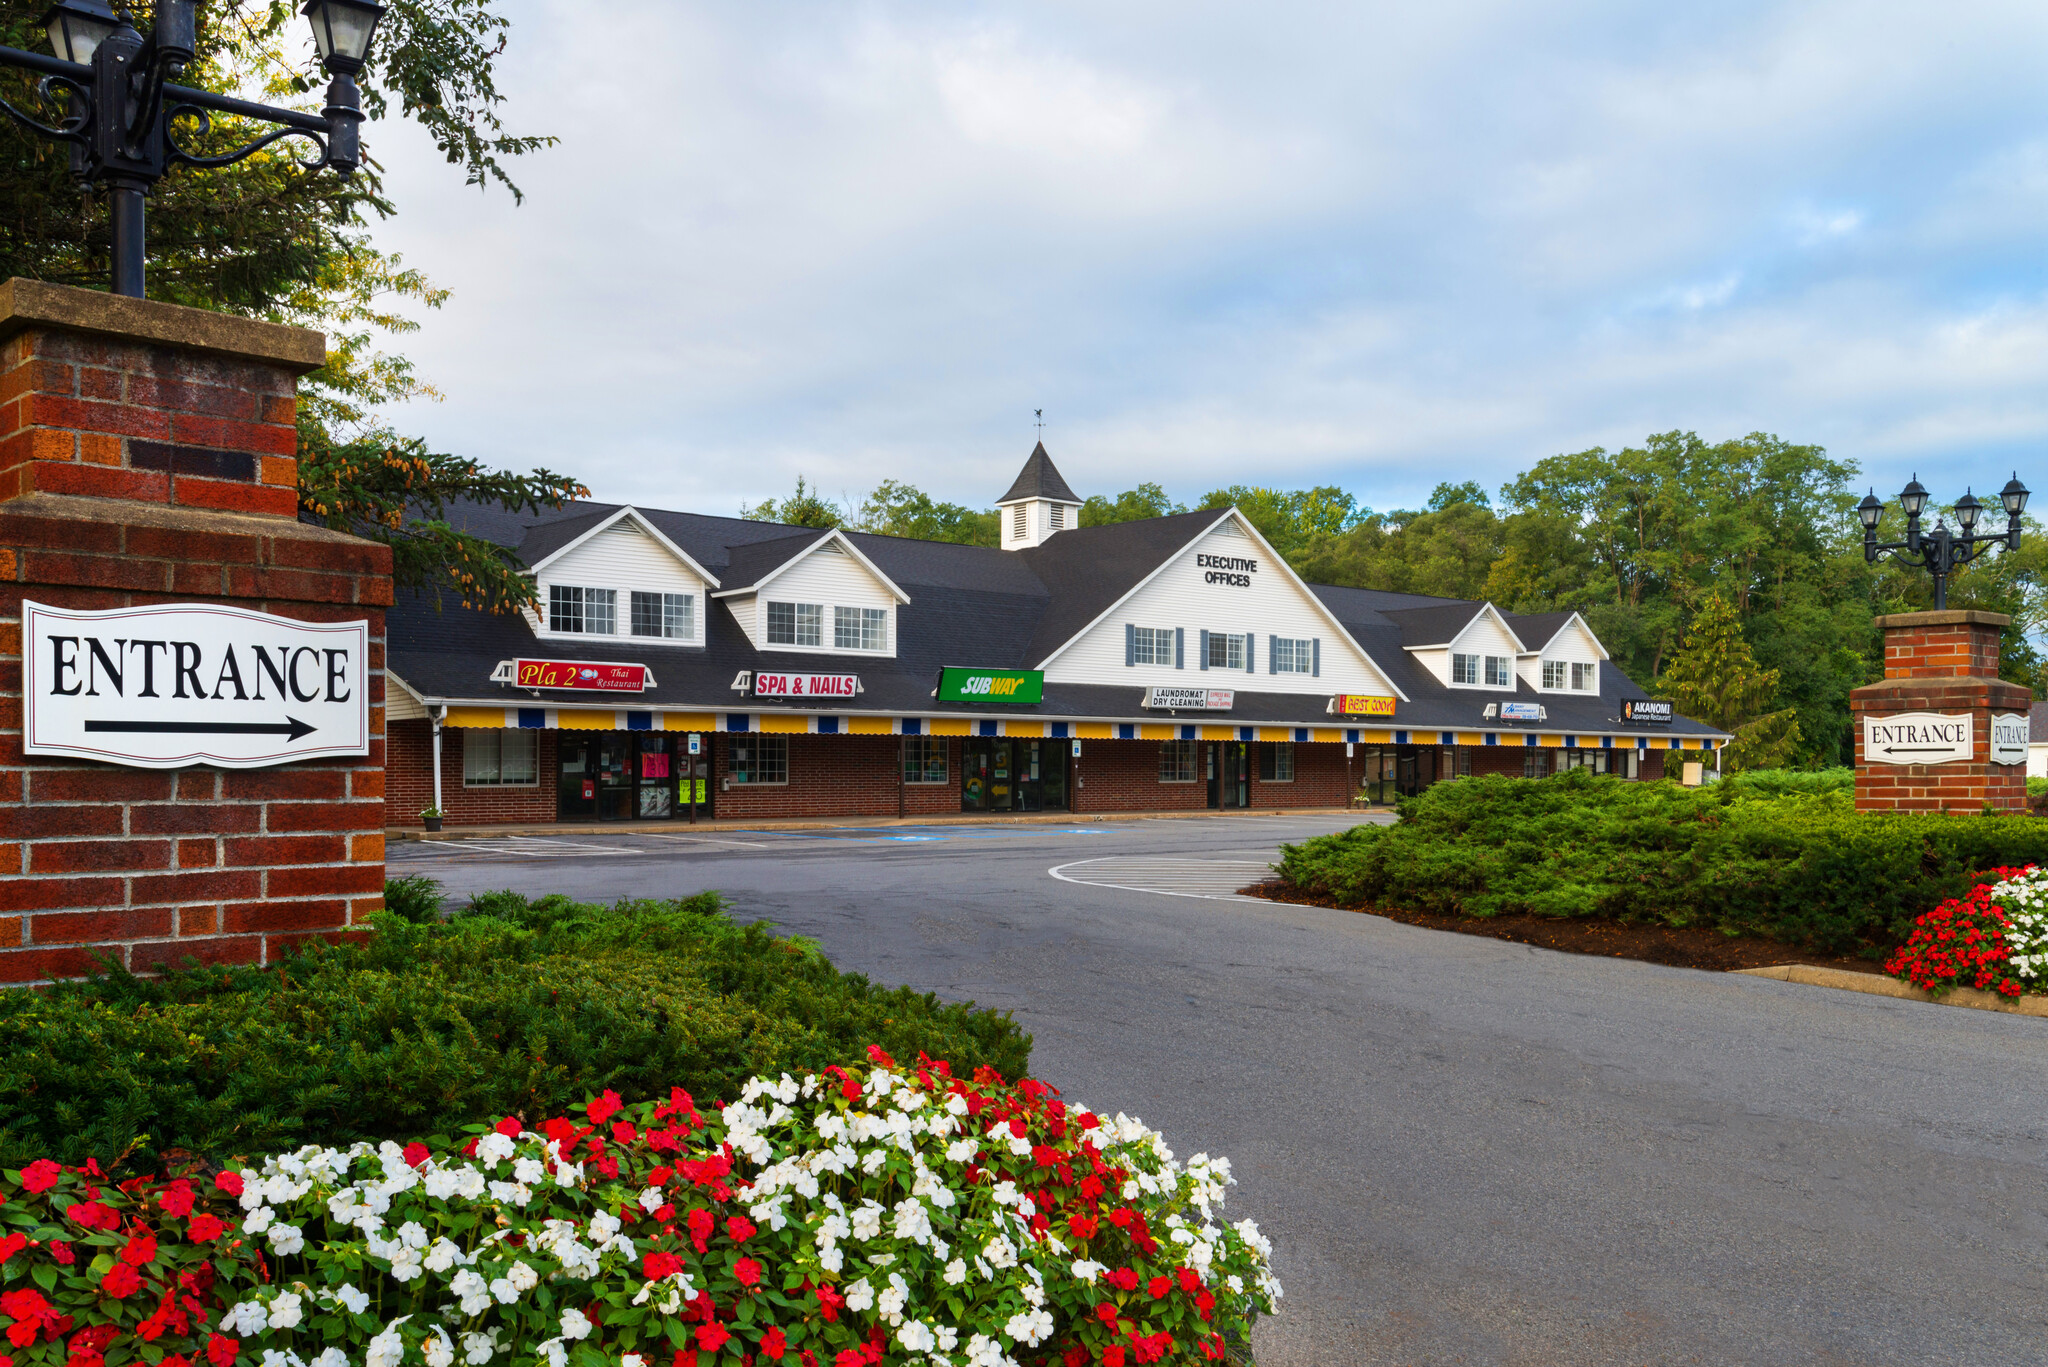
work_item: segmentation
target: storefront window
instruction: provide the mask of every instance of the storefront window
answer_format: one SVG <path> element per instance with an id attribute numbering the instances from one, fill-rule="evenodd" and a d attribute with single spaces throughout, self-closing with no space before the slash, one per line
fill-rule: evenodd
<path id="1" fill-rule="evenodd" d="M 1267 742 L 1259 746 L 1259 777 L 1261 782 L 1292 782 L 1294 778 L 1294 742 Z"/>
<path id="2" fill-rule="evenodd" d="M 1550 773 L 1550 752 L 1540 748 L 1531 747 L 1524 749 L 1523 776 L 1529 778 L 1539 778 L 1548 777 Z"/>
<path id="3" fill-rule="evenodd" d="M 1455 746 L 1454 772 L 1456 777 L 1470 777 L 1472 772 L 1472 752 L 1474 747 L 1468 746 Z"/>
<path id="4" fill-rule="evenodd" d="M 537 783 L 536 742 L 538 732 L 530 730 L 489 730 L 463 729 L 457 733 L 462 737 L 465 786 L 529 786 Z"/>
<path id="5" fill-rule="evenodd" d="M 947 741 L 942 737 L 915 736 L 903 738 L 903 779 L 906 784 L 942 784 L 948 781 Z"/>
<path id="6" fill-rule="evenodd" d="M 1163 783 L 1191 783 L 1196 781 L 1196 758 L 1197 742 L 1190 740 L 1169 740 L 1161 743 L 1159 770 L 1159 781 Z"/>
<path id="7" fill-rule="evenodd" d="M 735 735 L 730 742 L 729 778 L 734 785 L 778 785 L 788 783 L 788 740 L 787 736 Z"/>

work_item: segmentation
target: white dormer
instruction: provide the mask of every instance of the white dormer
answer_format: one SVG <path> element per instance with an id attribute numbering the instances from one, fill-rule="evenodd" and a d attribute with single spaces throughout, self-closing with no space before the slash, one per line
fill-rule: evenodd
<path id="1" fill-rule="evenodd" d="M 629 505 L 578 531 L 571 528 L 569 539 L 538 557 L 532 567 L 539 590 L 540 612 L 528 608 L 523 614 L 538 638 L 557 641 L 628 640 L 701 648 L 706 642 L 706 597 L 719 580 L 660 532 L 646 517 Z"/>
<path id="2" fill-rule="evenodd" d="M 897 611 L 910 597 L 842 532 L 835 529 L 732 548 L 725 576 L 730 587 L 713 595 L 725 603 L 757 651 L 894 657 L 897 647 Z"/>
<path id="3" fill-rule="evenodd" d="M 1529 651 L 1496 607 L 1486 602 L 1446 641 L 1439 637 L 1427 643 L 1403 647 L 1442 684 L 1454 689 L 1474 689 L 1486 691 L 1512 691 L 1516 686 L 1518 660 Z"/>
<path id="4" fill-rule="evenodd" d="M 1055 533 L 1078 526 L 1081 502 L 1057 471 L 1042 443 L 1037 444 L 1008 493 L 996 503 L 1001 521 L 1001 547 L 1008 551 L 1038 546 Z"/>
<path id="5" fill-rule="evenodd" d="M 1520 661 L 1521 678 L 1531 687 L 1545 693 L 1598 693 L 1600 686 L 1600 666 L 1610 655 L 1583 619 L 1575 612 L 1569 614 L 1555 632 L 1537 648 L 1526 653 Z"/>

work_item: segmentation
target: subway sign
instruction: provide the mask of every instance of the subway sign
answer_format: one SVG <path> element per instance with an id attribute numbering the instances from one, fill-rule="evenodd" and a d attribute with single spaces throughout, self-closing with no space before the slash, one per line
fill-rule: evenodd
<path id="1" fill-rule="evenodd" d="M 1043 701 L 1043 671 L 983 669 L 963 667 L 943 667 L 935 696 L 941 702 L 988 703 L 1011 705 L 1036 705 Z"/>

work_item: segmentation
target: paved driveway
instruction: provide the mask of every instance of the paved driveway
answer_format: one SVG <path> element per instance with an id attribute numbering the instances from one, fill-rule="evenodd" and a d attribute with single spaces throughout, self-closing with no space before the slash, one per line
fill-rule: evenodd
<path id="1" fill-rule="evenodd" d="M 458 893 L 503 886 L 597 898 L 726 890 L 741 912 L 817 938 L 842 967 L 1011 1010 L 1035 1037 L 1034 1070 L 1091 1106 L 1126 1110 L 1165 1130 L 1178 1151 L 1230 1154 L 1241 1182 L 1231 1212 L 1255 1215 L 1275 1240 L 1286 1309 L 1258 1332 L 1261 1367 L 1301 1364 L 1955 1364 L 1962 1367 L 2048 1363 L 2048 1022 L 1644 964 L 1577 957 L 1344 913 L 1236 899 L 1227 892 L 1289 839 L 1341 821 L 1251 817 L 1087 825 L 616 837 L 393 847 L 393 872 L 429 871 Z"/>

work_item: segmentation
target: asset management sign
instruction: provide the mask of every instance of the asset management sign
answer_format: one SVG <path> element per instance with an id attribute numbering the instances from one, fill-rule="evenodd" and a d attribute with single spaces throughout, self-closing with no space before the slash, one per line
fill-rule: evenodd
<path id="1" fill-rule="evenodd" d="M 258 768 L 317 758 L 368 754 L 368 622 L 311 623 L 220 605 L 174 604 L 99 611 L 74 610 L 23 603 L 24 751 L 31 755 L 66 756 L 140 768 L 178 768 L 207 763 L 231 768 Z"/>

